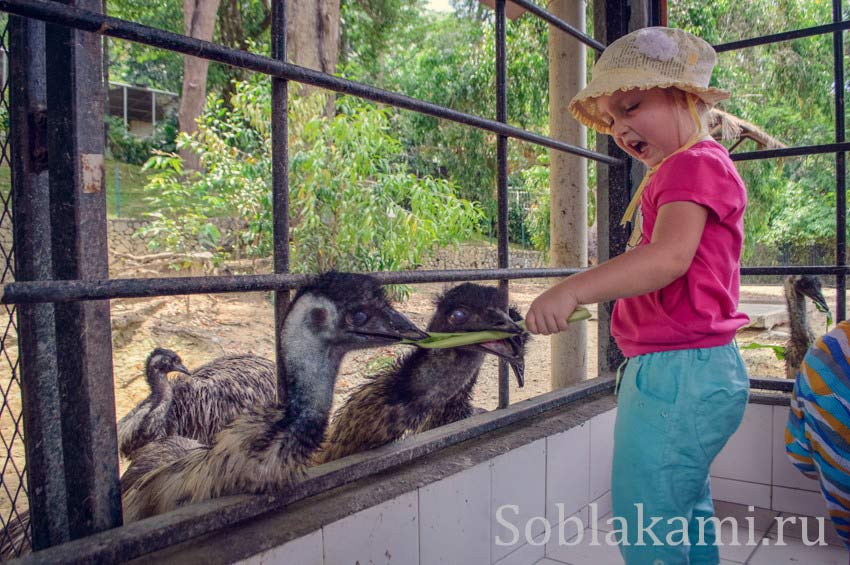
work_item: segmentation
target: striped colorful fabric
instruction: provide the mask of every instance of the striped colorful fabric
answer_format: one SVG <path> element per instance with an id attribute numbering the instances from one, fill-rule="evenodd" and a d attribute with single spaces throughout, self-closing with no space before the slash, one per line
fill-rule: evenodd
<path id="1" fill-rule="evenodd" d="M 835 528 L 846 544 L 850 547 L 850 322 L 844 321 L 818 340 L 807 352 L 796 380 L 785 434 L 786 452 L 792 463 L 808 477 L 818 480 Z"/>

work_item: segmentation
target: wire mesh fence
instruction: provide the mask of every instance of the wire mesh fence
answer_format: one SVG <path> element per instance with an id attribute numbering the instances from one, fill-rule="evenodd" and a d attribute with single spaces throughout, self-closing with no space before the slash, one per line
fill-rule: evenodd
<path id="1" fill-rule="evenodd" d="M 6 534 L 5 526 L 20 517 L 28 508 L 27 488 L 23 430 L 18 351 L 18 332 L 15 306 L 4 305 L 0 313 L 0 387 L 0 442 L 2 467 L 0 467 L 0 525 Z M 0 273 L 0 286 L 14 281 L 15 271 L 13 252 L 12 222 L 11 159 L 8 130 L 9 118 L 9 72 L 3 72 L 0 93 L 0 206 Z M 8 52 L 9 36 L 8 16 L 0 19 L 0 44 L 4 53 Z M 8 540 L 0 540 L 2 544 Z"/>

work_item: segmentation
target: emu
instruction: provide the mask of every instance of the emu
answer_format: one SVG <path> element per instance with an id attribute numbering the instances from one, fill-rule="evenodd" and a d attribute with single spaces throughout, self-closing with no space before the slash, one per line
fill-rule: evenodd
<path id="1" fill-rule="evenodd" d="M 391 307 L 378 281 L 371 276 L 330 272 L 319 277 L 298 292 L 282 325 L 283 338 L 287 345 L 283 360 L 287 375 L 286 399 L 237 418 L 217 435 L 214 445 L 194 448 L 185 456 L 145 474 L 123 496 L 124 520 L 129 522 L 171 510 L 190 503 L 232 494 L 269 492 L 280 488 L 300 477 L 324 437 L 333 398 L 333 389 L 343 356 L 349 351 L 395 343 L 404 338 L 419 339 L 427 336 Z"/>
<path id="2" fill-rule="evenodd" d="M 238 416 L 250 411 L 255 407 L 273 403 L 276 397 L 276 372 L 274 362 L 255 355 L 244 354 L 220 357 L 198 368 L 188 377 L 180 377 L 172 382 L 173 402 L 166 424 L 166 436 L 180 436 L 196 440 L 205 445 L 211 445 L 217 433 Z"/>
<path id="3" fill-rule="evenodd" d="M 400 359 L 393 367 L 378 374 L 355 390 L 336 413 L 327 439 L 315 458 L 317 465 L 398 440 L 408 433 L 424 431 L 468 417 L 473 413 L 471 395 L 486 353 L 494 354 L 509 361 L 519 384 L 523 385 L 523 354 L 528 335 L 514 322 L 522 318 L 514 307 L 507 313 L 494 306 L 499 300 L 497 288 L 465 283 L 449 290 L 437 299 L 435 312 L 428 326 L 428 331 L 445 332 L 496 330 L 512 332 L 516 335 L 509 339 L 450 349 L 419 349 Z"/>
<path id="4" fill-rule="evenodd" d="M 791 275 L 786 278 L 784 285 L 784 292 L 789 316 L 790 336 L 786 344 L 785 357 L 785 368 L 786 378 L 795 379 L 807 351 L 815 340 L 815 336 L 808 322 L 807 313 L 806 297 L 810 298 L 821 311 L 829 311 L 828 305 L 823 295 L 820 281 L 816 276 L 808 275 Z"/>
<path id="5" fill-rule="evenodd" d="M 172 387 L 168 380 L 168 372 L 179 372 L 189 376 L 190 373 L 183 364 L 179 356 L 172 350 L 157 347 L 149 355 L 146 361 L 145 377 L 150 389 L 150 395 L 137 405 L 117 423 L 117 432 L 119 451 L 124 457 L 131 458 L 135 451 L 149 442 L 166 436 L 166 421 L 173 402 Z"/>

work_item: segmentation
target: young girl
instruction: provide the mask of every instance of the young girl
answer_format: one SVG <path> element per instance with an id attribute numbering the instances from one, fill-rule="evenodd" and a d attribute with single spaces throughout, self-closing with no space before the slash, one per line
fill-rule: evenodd
<path id="1" fill-rule="evenodd" d="M 611 322 L 612 333 L 628 361 L 620 384 L 614 444 L 612 495 L 613 526 L 622 532 L 620 551 L 628 564 L 718 563 L 713 514 L 709 480 L 709 465 L 741 422 L 748 397 L 748 376 L 734 341 L 736 330 L 747 322 L 747 316 L 737 311 L 746 191 L 726 150 L 707 135 L 700 115 L 729 93 L 708 86 L 716 55 L 708 43 L 682 30 L 649 27 L 623 37 L 608 46 L 594 67 L 590 84 L 571 101 L 569 110 L 587 126 L 614 137 L 618 147 L 650 168 L 623 218 L 633 223 L 630 251 L 565 280 L 538 296 L 525 316 L 530 332 L 547 335 L 566 329 L 566 320 L 577 305 L 617 299 Z"/>

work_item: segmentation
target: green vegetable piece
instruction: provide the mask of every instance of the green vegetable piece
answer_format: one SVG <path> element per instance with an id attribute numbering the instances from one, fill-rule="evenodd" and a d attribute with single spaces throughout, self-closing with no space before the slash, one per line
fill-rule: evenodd
<path id="1" fill-rule="evenodd" d="M 422 348 L 435 349 L 450 348 L 481 343 L 514 337 L 516 334 L 508 332 L 491 330 L 489 331 L 463 332 L 452 333 L 436 332 L 429 333 L 429 337 L 418 340 L 405 339 L 400 343 L 411 344 Z M 567 320 L 571 323 L 591 318 L 591 313 L 584 307 L 577 307 Z M 525 321 L 519 321 L 518 325 L 525 330 Z"/>

